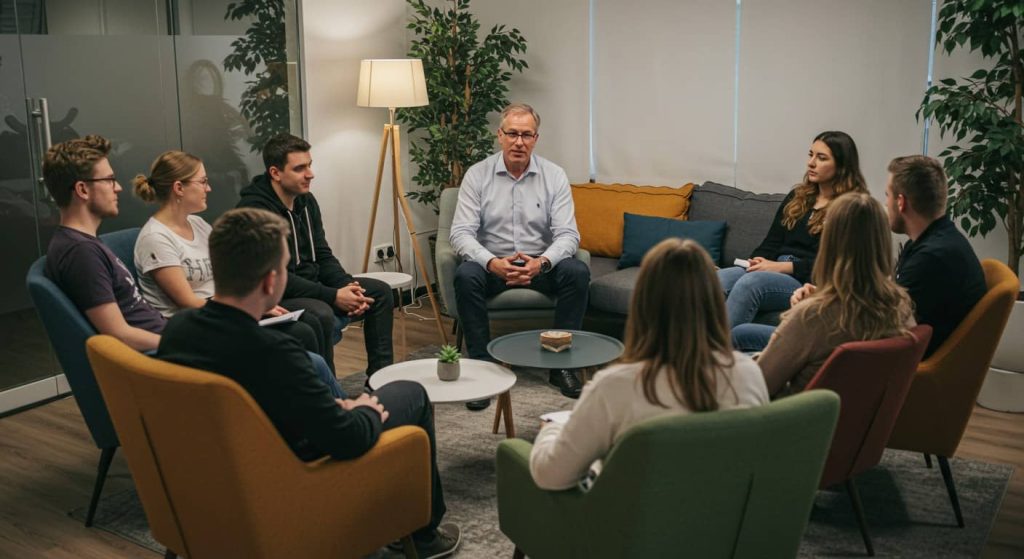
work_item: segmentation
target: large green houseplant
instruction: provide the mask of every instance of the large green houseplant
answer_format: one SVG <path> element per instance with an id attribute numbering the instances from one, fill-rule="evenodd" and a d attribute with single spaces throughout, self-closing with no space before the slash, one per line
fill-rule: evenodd
<path id="1" fill-rule="evenodd" d="M 995 229 L 998 217 L 1008 233 L 1007 263 L 1019 277 L 1019 263 L 1024 247 L 1024 125 L 1022 121 L 1022 89 L 1024 85 L 1024 3 L 1020 0 L 946 0 L 940 9 L 937 30 L 937 44 L 947 55 L 960 48 L 979 52 L 991 66 L 977 70 L 968 77 L 957 79 L 948 78 L 929 88 L 918 112 L 919 116 L 934 119 L 942 134 L 951 133 L 958 142 L 939 153 L 950 181 L 950 213 L 970 235 L 985 234 Z"/>
<path id="2" fill-rule="evenodd" d="M 415 33 L 408 52 L 409 57 L 422 59 L 430 104 L 423 107 L 399 109 L 398 120 L 407 124 L 410 132 L 410 157 L 417 167 L 413 180 L 421 188 L 408 193 L 409 197 L 433 208 L 436 214 L 441 191 L 446 188 L 459 186 L 468 167 L 489 155 L 494 148 L 494 132 L 489 129 L 488 116 L 508 105 L 507 84 L 514 72 L 521 72 L 528 66 L 522 56 L 526 49 L 526 40 L 518 30 L 496 25 L 481 39 L 477 36 L 481 25 L 469 11 L 470 0 L 449 0 L 441 7 L 433 6 L 424 0 L 407 0 L 414 13 L 407 27 Z"/>
<path id="3" fill-rule="evenodd" d="M 224 68 L 229 71 L 241 71 L 254 78 L 246 81 L 246 88 L 242 94 L 239 109 L 251 127 L 252 134 L 248 139 L 251 151 L 259 152 L 268 140 L 277 134 L 290 131 L 289 88 L 287 68 L 285 6 L 283 0 L 242 0 L 228 4 L 225 19 L 230 20 L 248 19 L 250 23 L 244 35 L 231 42 L 232 52 L 224 58 Z"/>

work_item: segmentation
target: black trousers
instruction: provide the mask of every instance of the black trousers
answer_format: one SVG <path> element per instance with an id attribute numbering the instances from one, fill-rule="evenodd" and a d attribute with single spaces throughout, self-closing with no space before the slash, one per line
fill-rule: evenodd
<path id="1" fill-rule="evenodd" d="M 379 280 L 368 278 L 356 278 L 360 285 L 374 302 L 364 314 L 351 320 L 363 320 L 364 341 L 368 363 L 366 373 L 368 377 L 378 370 L 394 362 L 392 333 L 394 301 L 391 288 L 385 283 Z M 346 314 L 335 307 L 317 299 L 307 298 L 284 299 L 279 305 L 290 310 L 301 308 L 306 309 L 302 319 L 319 325 L 323 344 L 330 349 L 331 357 L 327 362 L 333 364 L 333 347 L 335 324 L 335 314 L 341 317 L 349 318 Z"/>
<path id="2" fill-rule="evenodd" d="M 454 283 L 457 308 L 461 328 L 465 334 L 467 351 L 469 358 L 491 360 L 486 348 L 490 340 L 489 320 L 486 305 L 488 299 L 511 288 L 502 280 L 475 262 L 465 261 L 457 267 Z M 547 273 L 536 276 L 527 288 L 557 297 L 554 322 L 554 328 L 580 330 L 587 305 L 590 279 L 590 269 L 582 262 L 574 258 L 568 258 L 560 262 Z"/>
<path id="3" fill-rule="evenodd" d="M 290 311 L 306 309 L 299 320 L 282 326 L 281 330 L 298 339 L 308 351 L 320 354 L 326 361 L 332 372 L 335 371 L 332 334 L 333 322 L 333 313 L 330 306 L 320 300 L 307 298 L 281 300 L 280 305 Z M 325 323 L 323 316 L 328 317 Z"/>
<path id="4" fill-rule="evenodd" d="M 426 431 L 430 444 L 431 478 L 431 516 L 429 524 L 414 533 L 414 538 L 429 540 L 446 512 L 442 486 L 437 466 L 436 451 L 436 443 L 431 405 L 426 392 L 420 384 L 409 381 L 397 381 L 385 385 L 373 393 L 389 413 L 389 418 L 384 424 L 385 431 L 403 425 L 412 425 L 421 427 Z"/>

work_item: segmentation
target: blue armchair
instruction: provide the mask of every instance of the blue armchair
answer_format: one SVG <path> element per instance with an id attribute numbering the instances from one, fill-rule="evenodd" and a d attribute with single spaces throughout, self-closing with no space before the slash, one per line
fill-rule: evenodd
<path id="1" fill-rule="evenodd" d="M 97 333 L 95 329 L 58 286 L 43 274 L 47 257 L 43 256 L 30 267 L 26 280 L 29 293 L 39 315 L 95 444 L 101 451 L 93 493 L 85 521 L 85 526 L 91 526 L 109 467 L 120 443 L 108 413 L 107 408 L 86 355 L 85 344 L 87 339 Z M 134 274 L 133 248 L 140 228 L 133 228 L 106 234 L 100 237 Z"/>

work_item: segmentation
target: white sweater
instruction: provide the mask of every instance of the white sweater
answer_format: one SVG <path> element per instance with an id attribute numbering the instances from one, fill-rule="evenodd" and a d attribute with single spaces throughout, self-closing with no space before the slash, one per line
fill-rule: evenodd
<path id="1" fill-rule="evenodd" d="M 639 375 L 643 363 L 615 364 L 601 371 L 585 386 L 568 422 L 564 425 L 549 423 L 542 428 L 535 441 L 530 458 L 531 475 L 539 488 L 550 490 L 560 490 L 572 487 L 585 475 L 592 463 L 605 457 L 621 436 L 632 426 L 647 419 L 663 415 L 690 414 L 690 410 L 675 399 L 666 374 L 659 375 L 656 392 L 665 407 L 653 404 L 644 397 Z M 734 352 L 735 365 L 717 379 L 719 409 L 742 408 L 767 404 L 769 399 L 763 375 L 755 362 L 743 353 Z"/>

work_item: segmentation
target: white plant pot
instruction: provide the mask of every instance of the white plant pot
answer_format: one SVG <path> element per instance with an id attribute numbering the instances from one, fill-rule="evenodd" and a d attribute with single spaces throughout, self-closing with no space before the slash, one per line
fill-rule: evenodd
<path id="1" fill-rule="evenodd" d="M 458 379 L 460 375 L 460 362 L 446 363 L 438 361 L 437 366 L 437 374 L 439 379 L 443 381 L 454 381 Z"/>
<path id="2" fill-rule="evenodd" d="M 977 402 L 981 406 L 998 411 L 1013 412 L 1019 413 L 1024 412 L 1024 302 L 1016 301 L 999 345 L 993 358 L 992 365 L 979 394 Z"/>

